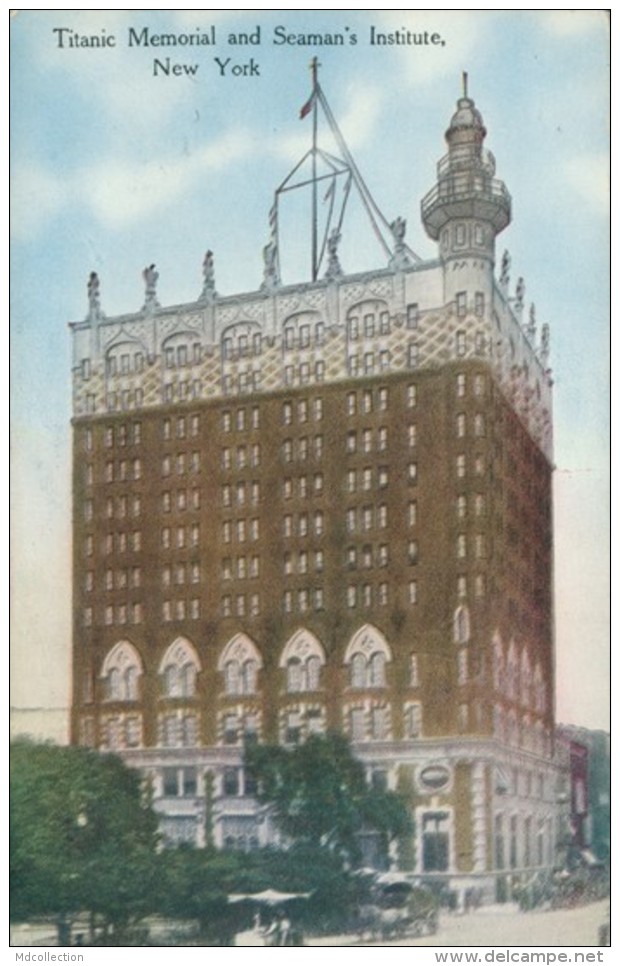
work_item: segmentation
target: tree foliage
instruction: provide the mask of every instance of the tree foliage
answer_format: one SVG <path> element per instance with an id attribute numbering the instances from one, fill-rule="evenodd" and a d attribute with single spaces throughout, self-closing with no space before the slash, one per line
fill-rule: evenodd
<path id="1" fill-rule="evenodd" d="M 271 804 L 275 818 L 284 834 L 295 842 L 329 850 L 338 854 L 347 865 L 356 865 L 361 858 L 360 833 L 372 831 L 381 833 L 388 839 L 407 834 L 411 830 L 410 818 L 404 801 L 398 794 L 369 787 L 366 781 L 364 767 L 352 754 L 348 741 L 339 733 L 324 735 L 313 735 L 305 743 L 288 750 L 280 746 L 250 745 L 246 751 L 246 768 L 258 780 L 260 801 Z"/>
<path id="2" fill-rule="evenodd" d="M 55 915 L 62 918 L 79 911 L 91 912 L 118 931 L 149 911 L 155 879 L 156 815 L 144 798 L 138 774 L 125 766 L 119 758 L 82 748 L 65 747 L 19 740 L 11 748 L 10 824 L 11 828 L 11 913 L 13 920 L 35 915 Z"/>

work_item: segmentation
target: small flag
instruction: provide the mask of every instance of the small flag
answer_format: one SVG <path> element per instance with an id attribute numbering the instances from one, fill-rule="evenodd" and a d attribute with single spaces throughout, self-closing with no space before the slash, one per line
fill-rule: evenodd
<path id="1" fill-rule="evenodd" d="M 314 102 L 315 96 L 315 92 L 313 92 L 310 97 L 305 104 L 301 108 L 299 117 L 302 119 L 308 115 L 312 109 Z"/>

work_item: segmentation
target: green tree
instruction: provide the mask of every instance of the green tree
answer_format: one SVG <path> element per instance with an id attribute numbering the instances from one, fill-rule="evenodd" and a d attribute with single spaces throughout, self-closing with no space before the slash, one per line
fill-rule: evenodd
<path id="1" fill-rule="evenodd" d="M 36 915 L 53 915 L 57 918 L 60 942 L 66 943 L 66 922 L 78 912 L 90 912 L 92 924 L 98 919 L 107 935 L 111 931 L 117 937 L 149 911 L 156 874 L 155 861 L 157 818 L 143 793 L 139 776 L 114 755 L 102 755 L 92 750 L 19 740 L 11 746 L 10 826 L 11 830 L 11 917 L 16 920 Z"/>
<path id="2" fill-rule="evenodd" d="M 246 749 L 245 766 L 258 782 L 260 800 L 271 805 L 275 818 L 283 832 L 294 842 L 327 849 L 338 855 L 346 866 L 355 866 L 361 859 L 360 833 L 372 831 L 381 834 L 386 841 L 408 834 L 411 830 L 411 820 L 403 798 L 394 792 L 371 788 L 366 784 L 364 766 L 353 756 L 347 739 L 335 732 L 324 736 L 314 734 L 306 742 L 291 749 L 253 744 Z"/>

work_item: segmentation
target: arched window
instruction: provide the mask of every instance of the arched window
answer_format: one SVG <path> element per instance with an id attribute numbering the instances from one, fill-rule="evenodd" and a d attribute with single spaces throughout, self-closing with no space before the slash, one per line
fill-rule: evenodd
<path id="1" fill-rule="evenodd" d="M 139 696 L 139 677 L 143 672 L 141 659 L 135 647 L 128 641 L 120 641 L 113 647 L 104 660 L 101 675 L 106 684 L 106 699 L 110 701 L 136 701 Z"/>
<path id="2" fill-rule="evenodd" d="M 200 361 L 200 338 L 199 334 L 191 330 L 174 333 L 167 337 L 162 344 L 162 355 L 165 367 L 170 368 L 184 367 Z"/>
<path id="3" fill-rule="evenodd" d="M 258 322 L 245 321 L 236 323 L 228 327 L 222 335 L 221 345 L 224 360 L 231 360 L 244 358 L 261 352 L 262 345 L 261 328 Z"/>
<path id="4" fill-rule="evenodd" d="M 252 640 L 244 634 L 238 634 L 228 642 L 223 651 L 218 662 L 218 670 L 224 675 L 224 691 L 230 695 L 248 695 L 256 693 L 258 681 L 258 672 L 263 666 L 260 653 Z"/>
<path id="5" fill-rule="evenodd" d="M 287 689 L 289 693 L 317 690 L 320 686 L 320 669 L 325 663 L 325 655 L 322 645 L 312 633 L 305 629 L 299 629 L 289 640 L 283 650 L 279 663 L 280 667 L 286 669 Z"/>
<path id="6" fill-rule="evenodd" d="M 457 607 L 454 614 L 453 629 L 453 635 L 454 643 L 459 644 L 466 644 L 470 638 L 470 626 L 469 609 L 464 605 Z"/>
<path id="7" fill-rule="evenodd" d="M 344 664 L 350 667 L 349 678 L 351 687 L 357 688 L 372 687 L 386 687 L 386 663 L 392 660 L 391 652 L 386 640 L 379 630 L 371 625 L 364 625 L 351 639 L 347 647 L 344 658 Z"/>
<path id="8" fill-rule="evenodd" d="M 162 678 L 162 684 L 164 695 L 170 698 L 191 698 L 195 696 L 197 674 L 201 669 L 199 658 L 192 644 L 186 638 L 177 638 L 165 653 L 160 664 L 159 672 Z"/>

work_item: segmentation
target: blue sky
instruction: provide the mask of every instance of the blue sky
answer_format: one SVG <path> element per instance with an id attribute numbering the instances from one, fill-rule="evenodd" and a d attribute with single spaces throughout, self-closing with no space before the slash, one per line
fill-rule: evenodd
<path id="1" fill-rule="evenodd" d="M 13 705 L 66 707 L 70 656 L 70 341 L 66 323 L 86 315 L 86 279 L 93 269 L 101 276 L 103 310 L 109 315 L 141 308 L 143 297 L 141 268 L 154 261 L 160 273 L 159 298 L 166 305 L 195 299 L 201 289 L 201 261 L 206 248 L 214 249 L 217 291 L 226 295 L 259 287 L 273 192 L 309 145 L 310 120 L 299 121 L 299 110 L 310 93 L 309 59 L 319 55 L 321 82 L 360 169 L 386 218 L 407 217 L 407 243 L 426 259 L 437 252 L 419 222 L 419 201 L 435 181 L 435 164 L 445 151 L 443 136 L 460 92 L 462 70 L 469 72 L 469 90 L 485 120 L 488 146 L 513 198 L 513 223 L 498 240 L 498 256 L 506 247 L 511 251 L 513 279 L 525 277 L 527 303 L 535 302 L 539 323 L 550 323 L 555 390 L 556 637 L 559 719 L 593 727 L 608 727 L 609 335 L 608 195 L 609 55 L 607 18 L 598 11 L 341 11 L 24 11 L 11 24 L 12 117 L 12 298 L 11 313 L 13 508 Z M 153 33 L 193 33 L 215 25 L 216 47 L 129 48 L 128 29 L 148 26 Z M 342 241 L 342 262 L 346 272 L 384 264 L 371 234 L 354 231 Z M 383 33 L 400 29 L 441 34 L 444 45 L 377 47 L 368 44 L 370 24 Z M 342 46 L 276 45 L 272 41 L 277 24 L 294 34 L 343 32 L 359 42 Z M 69 27 L 81 35 L 115 35 L 114 49 L 59 48 L 54 27 Z M 154 59 L 200 65 L 193 76 L 153 76 Z M 301 278 L 304 231 L 288 241 L 289 282 Z M 227 42 L 230 32 L 254 33 L 260 25 L 261 45 L 235 46 Z M 260 76 L 230 76 L 230 66 L 253 59 Z M 214 59 L 232 58 L 224 77 Z"/>

